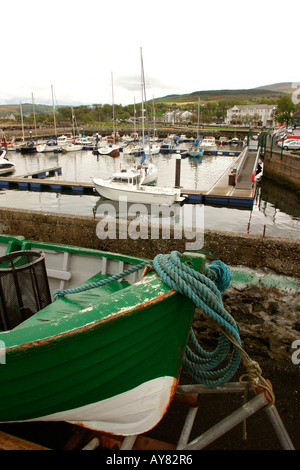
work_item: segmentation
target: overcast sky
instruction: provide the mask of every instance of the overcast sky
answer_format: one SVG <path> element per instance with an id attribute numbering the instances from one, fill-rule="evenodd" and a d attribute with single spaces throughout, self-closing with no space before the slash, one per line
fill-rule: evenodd
<path id="1" fill-rule="evenodd" d="M 124 105 L 141 101 L 141 84 L 140 51 L 142 47 L 147 99 L 173 94 L 180 94 L 203 90 L 251 88 L 281 82 L 300 83 L 299 46 L 299 24 L 300 0 L 252 0 L 248 3 L 241 0 L 151 0 L 147 1 L 137 0 L 80 0 L 52 0 L 45 2 L 34 0 L 15 0 L 1 4 L 2 67 L 1 74 L 0 104 L 25 102 L 30 103 L 33 95 L 35 103 L 52 104 L 51 84 L 55 95 L 55 104 L 78 104 L 112 103 L 112 74 L 115 103 Z"/>

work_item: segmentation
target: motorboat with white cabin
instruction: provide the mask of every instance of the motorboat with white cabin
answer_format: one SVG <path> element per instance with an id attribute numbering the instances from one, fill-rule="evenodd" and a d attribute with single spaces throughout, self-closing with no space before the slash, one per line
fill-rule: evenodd
<path id="1" fill-rule="evenodd" d="M 200 142 L 200 146 L 203 147 L 214 147 L 216 146 L 216 142 L 215 137 L 209 137 L 202 139 L 202 141 Z"/>
<path id="2" fill-rule="evenodd" d="M 112 177 L 108 179 L 93 179 L 93 183 L 97 192 L 103 197 L 115 201 L 119 201 L 121 197 L 125 197 L 129 203 L 156 204 L 171 206 L 176 202 L 181 202 L 185 199 L 181 195 L 180 189 L 169 187 L 148 186 L 142 183 L 143 181 L 141 170 L 133 170 L 114 173 Z"/>

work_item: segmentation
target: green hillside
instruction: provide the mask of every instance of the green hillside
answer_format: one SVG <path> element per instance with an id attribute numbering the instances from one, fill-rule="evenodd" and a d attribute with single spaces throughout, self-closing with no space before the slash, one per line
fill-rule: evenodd
<path id="1" fill-rule="evenodd" d="M 198 101 L 198 96 L 202 102 L 206 102 L 213 101 L 218 102 L 222 100 L 231 101 L 239 101 L 248 103 L 257 102 L 264 100 L 274 101 L 279 99 L 287 94 L 292 94 L 294 90 L 292 87 L 292 81 L 283 83 L 268 85 L 251 89 L 240 89 L 232 90 L 228 89 L 218 90 L 212 90 L 198 91 L 187 94 L 179 95 L 168 95 L 154 100 L 157 102 L 162 102 L 168 104 L 177 103 L 175 104 L 182 105 Z"/>
<path id="2" fill-rule="evenodd" d="M 16 114 L 20 114 L 20 105 L 16 104 L 8 104 L 6 105 L 0 105 L 0 113 L 5 114 L 11 113 Z M 40 114 L 42 113 L 46 114 L 50 114 L 54 111 L 53 110 L 52 106 L 39 104 L 35 104 L 34 108 L 36 114 Z M 22 112 L 23 114 L 32 113 L 33 111 L 33 107 L 31 103 L 22 103 Z"/>

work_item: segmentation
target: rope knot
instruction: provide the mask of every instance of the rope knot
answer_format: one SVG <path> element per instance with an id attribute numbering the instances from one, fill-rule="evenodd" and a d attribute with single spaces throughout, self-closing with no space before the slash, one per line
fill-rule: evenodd
<path id="1" fill-rule="evenodd" d="M 262 372 L 261 368 L 257 362 L 248 358 L 244 363 L 247 372 L 248 373 L 241 376 L 240 381 L 241 383 L 245 382 L 249 383 L 254 390 L 258 385 L 259 385 Z M 245 381 L 242 379 L 247 378 L 247 380 Z"/>
<path id="2" fill-rule="evenodd" d="M 240 379 L 240 383 L 247 383 L 249 388 L 250 386 L 256 394 L 263 393 L 270 404 L 275 404 L 275 396 L 273 390 L 272 385 L 270 381 L 263 378 L 261 368 L 257 362 L 248 358 L 244 363 L 246 369 L 248 373 L 241 376 Z M 247 378 L 247 380 L 244 379 Z"/>
<path id="3" fill-rule="evenodd" d="M 221 293 L 225 291 L 229 286 L 231 279 L 231 272 L 229 267 L 225 264 L 219 260 L 214 260 L 210 265 L 208 269 L 207 267 L 207 274 L 211 276 L 214 281 L 217 287 Z"/>

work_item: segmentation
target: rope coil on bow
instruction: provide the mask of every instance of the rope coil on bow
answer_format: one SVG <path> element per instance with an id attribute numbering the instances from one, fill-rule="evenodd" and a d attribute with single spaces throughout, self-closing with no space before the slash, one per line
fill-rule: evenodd
<path id="1" fill-rule="evenodd" d="M 169 255 L 157 255 L 153 262 L 153 266 L 165 283 L 174 289 L 190 298 L 201 311 L 212 319 L 220 328 L 218 343 L 216 349 L 212 351 L 208 351 L 202 348 L 198 342 L 193 331 L 190 332 L 190 340 L 195 353 L 187 345 L 184 363 L 185 368 L 197 381 L 206 385 L 215 386 L 220 386 L 227 382 L 234 374 L 238 367 L 240 362 L 240 354 L 236 348 L 231 351 L 232 342 L 223 333 L 224 330 L 235 339 L 236 343 L 241 346 L 241 343 L 237 326 L 234 320 L 228 312 L 224 309 L 220 291 L 217 286 L 224 290 L 228 287 L 231 277 L 229 268 L 219 261 L 211 264 L 202 274 L 181 262 L 181 253 L 174 251 Z M 226 359 L 227 364 L 222 365 Z"/>

